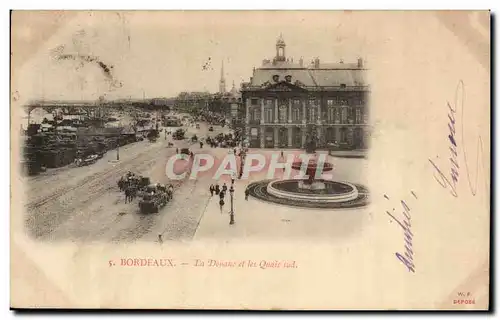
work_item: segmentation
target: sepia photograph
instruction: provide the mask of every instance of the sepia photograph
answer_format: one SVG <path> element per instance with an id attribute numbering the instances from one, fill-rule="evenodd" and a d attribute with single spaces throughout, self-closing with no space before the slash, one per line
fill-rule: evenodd
<path id="1" fill-rule="evenodd" d="M 15 11 L 11 12 L 10 200 L 11 308 L 31 308 L 262 310 L 488 310 L 490 306 L 490 99 L 490 11 L 200 11 Z"/>
<path id="2" fill-rule="evenodd" d="M 321 44 L 308 41 L 305 31 L 275 27 L 276 32 L 264 31 L 262 27 L 231 29 L 218 28 L 210 35 L 189 34 L 190 40 L 171 26 L 134 24 L 135 13 L 91 13 L 92 26 L 81 25 L 71 36 L 70 41 L 49 49 L 31 81 L 34 96 L 24 104 L 20 131 L 23 147 L 20 159 L 26 194 L 26 232 L 37 241 L 119 242 L 142 241 L 154 242 L 217 239 L 306 238 L 348 236 L 360 228 L 369 198 L 364 171 L 366 167 L 369 141 L 369 86 L 364 78 L 368 70 L 363 57 L 356 50 L 364 45 L 361 40 Z M 137 75 L 121 73 L 122 68 L 133 68 L 139 78 L 131 81 Z M 141 61 L 156 60 L 138 72 Z M 63 74 L 66 81 L 54 84 L 54 79 Z M 142 37 L 154 27 L 154 37 Z M 113 43 L 113 52 L 104 50 Z M 223 13 L 233 20 L 232 13 Z M 152 13 L 154 19 L 161 13 Z M 116 63 L 113 54 L 120 58 Z"/>

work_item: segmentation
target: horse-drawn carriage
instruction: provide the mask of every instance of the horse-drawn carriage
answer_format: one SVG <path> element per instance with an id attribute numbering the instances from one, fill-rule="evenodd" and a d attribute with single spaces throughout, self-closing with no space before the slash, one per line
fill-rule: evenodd
<path id="1" fill-rule="evenodd" d="M 141 213 L 153 213 L 158 212 L 159 209 L 167 204 L 173 197 L 174 188 L 172 184 L 166 185 L 157 183 L 155 184 L 151 184 L 150 178 L 141 176 L 129 172 L 119 180 L 118 183 L 120 190 L 125 192 L 125 202 L 132 202 L 135 197 L 140 197 L 139 206 Z"/>
<path id="2" fill-rule="evenodd" d="M 160 131 L 152 129 L 154 130 L 150 130 L 147 136 L 150 142 L 156 142 L 159 136 L 159 132 Z"/>
<path id="3" fill-rule="evenodd" d="M 176 140 L 183 140 L 185 137 L 185 133 L 183 129 L 178 129 L 174 132 L 173 137 L 173 139 Z"/>
<path id="4" fill-rule="evenodd" d="M 142 192 L 142 198 L 139 202 L 139 208 L 141 213 L 156 213 L 163 207 L 172 199 L 173 195 L 173 186 L 171 185 L 167 186 L 159 184 L 154 184 L 146 187 Z"/>
<path id="5" fill-rule="evenodd" d="M 191 141 L 193 142 L 197 142 L 198 140 L 198 138 L 196 134 L 192 136 Z"/>
<path id="6" fill-rule="evenodd" d="M 136 187 L 137 190 L 140 190 L 151 184 L 149 177 L 146 177 L 140 176 L 129 172 L 118 181 L 118 186 L 121 191 L 125 191 L 131 187 Z"/>

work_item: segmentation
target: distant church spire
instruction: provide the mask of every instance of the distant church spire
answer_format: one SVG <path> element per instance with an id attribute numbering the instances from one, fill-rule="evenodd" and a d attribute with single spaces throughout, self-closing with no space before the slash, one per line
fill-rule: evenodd
<path id="1" fill-rule="evenodd" d="M 219 92 L 221 93 L 225 93 L 226 91 L 226 85 L 224 75 L 224 63 L 222 59 L 221 76 L 220 75 Z"/>

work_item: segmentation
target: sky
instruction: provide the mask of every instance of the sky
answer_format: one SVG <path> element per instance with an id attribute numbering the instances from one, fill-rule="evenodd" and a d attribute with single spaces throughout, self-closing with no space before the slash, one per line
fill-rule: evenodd
<path id="1" fill-rule="evenodd" d="M 32 99 L 95 100 L 102 96 L 107 99 L 169 97 L 174 96 L 183 91 L 217 92 L 223 60 L 227 90 L 231 89 L 233 80 L 237 87 L 251 77 L 253 68 L 261 65 L 263 59 L 272 59 L 275 54 L 275 43 L 281 32 L 287 45 L 285 54 L 297 61 L 303 56 L 305 63 L 316 57 L 325 62 L 355 62 L 359 56 L 366 59 L 367 39 L 363 30 L 362 16 L 341 12 L 275 12 L 269 11 L 231 12 L 157 12 L 132 11 L 128 12 L 106 12 L 78 13 L 39 47 L 38 51 L 19 71 L 24 96 Z M 72 60 L 58 60 L 53 58 L 58 54 L 77 54 L 94 56 L 107 65 L 112 65 L 112 80 L 107 79 L 96 63 L 83 63 Z M 29 41 L 38 34 L 36 23 L 13 24 L 13 36 Z"/>

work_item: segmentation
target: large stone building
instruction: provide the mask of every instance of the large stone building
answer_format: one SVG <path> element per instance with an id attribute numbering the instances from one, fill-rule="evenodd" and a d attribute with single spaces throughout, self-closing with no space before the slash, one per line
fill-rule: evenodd
<path id="1" fill-rule="evenodd" d="M 244 118 L 242 113 L 241 102 L 241 95 L 239 91 L 236 87 L 234 81 L 233 82 L 232 89 L 228 92 L 214 94 L 210 103 L 209 104 L 208 110 L 214 112 L 222 114 L 230 125 L 234 128 L 241 126 L 241 119 Z"/>
<path id="2" fill-rule="evenodd" d="M 251 147 L 262 148 L 304 148 L 308 136 L 315 136 L 319 148 L 333 148 L 350 149 L 366 148 L 368 120 L 367 99 L 369 88 L 364 81 L 365 71 L 362 58 L 355 63 L 321 63 L 318 57 L 306 66 L 302 58 L 296 63 L 286 57 L 285 52 L 286 45 L 281 35 L 276 43 L 276 56 L 271 60 L 264 60 L 262 66 L 254 70 L 249 82 L 242 85 L 241 91 L 245 114 L 245 133 Z"/>

